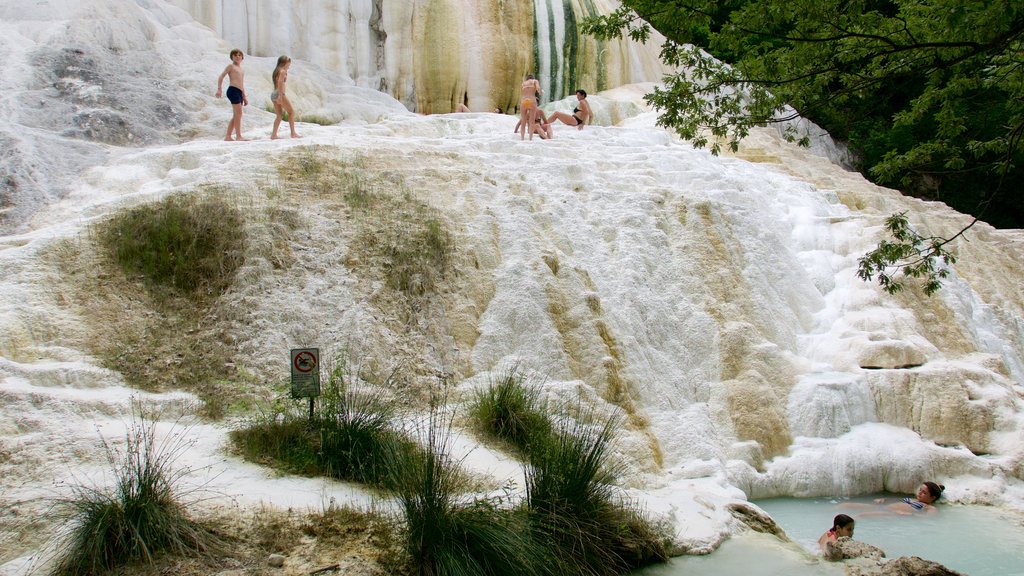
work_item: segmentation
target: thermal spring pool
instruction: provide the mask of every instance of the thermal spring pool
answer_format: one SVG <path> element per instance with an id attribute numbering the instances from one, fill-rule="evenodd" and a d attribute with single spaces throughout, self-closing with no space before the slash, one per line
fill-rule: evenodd
<path id="1" fill-rule="evenodd" d="M 856 520 L 854 539 L 876 546 L 885 551 L 887 558 L 915 556 L 941 563 L 951 569 L 973 576 L 1001 576 L 1024 575 L 1024 515 L 995 507 L 938 503 L 938 512 L 931 514 L 897 515 L 893 514 L 871 515 L 886 508 L 873 504 L 874 497 L 859 497 L 852 499 L 803 499 L 781 498 L 754 501 L 757 505 L 770 514 L 792 539 L 809 550 L 817 552 L 817 538 L 830 527 L 833 517 L 843 512 Z M 890 501 L 895 495 L 879 495 Z"/>
<path id="2" fill-rule="evenodd" d="M 699 556 L 683 556 L 671 559 L 667 564 L 654 566 L 633 572 L 634 576 L 688 576 L 704 574 L 723 576 L 843 576 L 844 572 L 841 566 L 835 563 L 823 561 L 797 546 L 783 543 L 773 535 L 757 533 L 747 533 L 730 538 L 711 554 Z"/>
<path id="3" fill-rule="evenodd" d="M 641 576 L 677 576 L 697 574 L 714 574 L 718 576 L 811 576 L 840 575 L 844 573 L 841 564 L 820 560 L 816 540 L 830 527 L 834 515 L 844 513 L 856 518 L 855 539 L 882 548 L 890 559 L 902 556 L 916 556 L 941 563 L 949 568 L 971 576 L 1024 576 L 1024 515 L 995 507 L 940 503 L 938 512 L 931 515 L 872 515 L 863 513 L 881 511 L 885 507 L 872 504 L 875 497 L 899 498 L 893 494 L 849 499 L 809 499 L 775 498 L 753 502 L 771 516 L 798 546 L 784 543 L 771 535 L 755 533 L 741 534 L 728 540 L 714 552 L 706 556 L 685 556 L 672 559 L 668 564 L 637 571 Z"/>

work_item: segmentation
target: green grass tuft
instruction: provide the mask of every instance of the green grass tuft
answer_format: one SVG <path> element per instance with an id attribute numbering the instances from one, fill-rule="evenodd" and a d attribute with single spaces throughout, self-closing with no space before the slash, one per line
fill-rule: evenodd
<path id="1" fill-rule="evenodd" d="M 340 121 L 329 117 L 312 114 L 304 114 L 297 117 L 297 121 L 316 124 L 323 126 L 331 126 L 336 124 Z"/>
<path id="2" fill-rule="evenodd" d="M 511 368 L 495 382 L 491 382 L 486 389 L 478 390 L 469 409 L 471 417 L 481 431 L 488 436 L 502 441 L 516 448 L 524 455 L 528 453 L 531 442 L 537 439 L 543 439 L 551 432 L 552 424 L 545 405 L 540 398 L 540 387 L 528 381 L 526 377 L 515 368 Z"/>
<path id="3" fill-rule="evenodd" d="M 449 426 L 439 426 L 435 411 L 427 428 L 424 455 L 412 459 L 401 453 L 393 453 L 390 468 L 395 476 L 394 485 L 406 519 L 406 549 L 418 574 L 481 576 L 493 575 L 524 576 L 544 574 L 545 566 L 550 564 L 547 550 L 533 535 L 528 515 L 502 507 L 503 500 L 477 499 L 467 503 L 462 495 L 462 475 L 456 462 L 452 462 L 448 454 Z"/>
<path id="4" fill-rule="evenodd" d="M 610 460 L 608 450 L 619 420 L 614 417 L 597 426 L 586 423 L 587 417 L 577 421 L 565 428 L 553 431 L 544 441 L 531 443 L 526 478 L 527 498 L 525 504 L 537 528 L 549 542 L 562 566 L 559 571 L 575 574 L 616 575 L 647 564 L 666 561 L 668 557 L 668 537 L 653 526 L 636 510 L 618 497 L 619 490 L 613 484 L 618 469 Z"/>
<path id="5" fill-rule="evenodd" d="M 116 215 L 99 226 L 99 239 L 109 255 L 128 276 L 141 276 L 150 288 L 165 289 L 184 294 L 218 294 L 230 285 L 235 273 L 243 262 L 246 242 L 243 218 L 239 210 L 220 198 L 212 195 L 199 198 L 191 195 L 171 196 L 157 203 L 140 206 Z"/>
<path id="6" fill-rule="evenodd" d="M 393 476 L 387 468 L 389 454 L 397 452 L 410 459 L 418 458 L 422 451 L 416 443 L 392 427 L 395 416 L 394 404 L 369 391 L 349 389 L 340 371 L 335 370 L 324 385 L 318 408 L 312 420 L 308 417 L 304 399 L 297 401 L 279 400 L 273 408 L 260 414 L 248 426 L 231 432 L 230 437 L 233 444 L 244 458 L 303 475 L 321 475 L 358 482 L 382 488 L 390 488 Z"/>
<path id="7" fill-rule="evenodd" d="M 75 486 L 72 495 L 55 503 L 56 510 L 65 518 L 69 528 L 63 540 L 59 543 L 53 574 L 63 576 L 100 574 L 122 565 L 142 561 L 151 563 L 160 554 L 195 556 L 212 553 L 219 542 L 208 531 L 189 518 L 174 486 L 181 476 L 172 469 L 173 462 L 187 447 L 172 436 L 170 440 L 158 441 L 154 426 L 140 414 L 133 422 L 126 436 L 127 448 L 121 457 L 107 444 L 107 452 L 113 466 L 116 480 L 113 487 Z"/>

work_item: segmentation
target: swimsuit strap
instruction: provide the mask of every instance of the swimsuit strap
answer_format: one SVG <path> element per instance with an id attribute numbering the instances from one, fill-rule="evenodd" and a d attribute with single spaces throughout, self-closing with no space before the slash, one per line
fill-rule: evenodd
<path id="1" fill-rule="evenodd" d="M 906 497 L 902 500 L 916 510 L 920 510 L 924 508 L 925 504 L 919 501 L 913 500 L 908 497 Z"/>

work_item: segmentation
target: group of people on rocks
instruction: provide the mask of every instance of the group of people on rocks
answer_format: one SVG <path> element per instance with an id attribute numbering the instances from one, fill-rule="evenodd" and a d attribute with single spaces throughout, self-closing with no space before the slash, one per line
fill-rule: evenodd
<path id="1" fill-rule="evenodd" d="M 521 84 L 520 119 L 514 130 L 525 140 L 528 133 L 530 140 L 535 133 L 542 139 L 553 138 L 553 125 L 558 122 L 581 129 L 592 122 L 593 114 L 587 100 L 587 92 L 581 89 L 576 91 L 577 104 L 572 113 L 556 111 L 548 115 L 539 107 L 539 98 L 542 91 L 538 80 L 531 73 Z M 234 48 L 229 54 L 231 62 L 218 77 L 216 97 L 226 96 L 232 106 L 232 114 L 225 137 L 225 141 L 246 141 L 242 134 L 241 126 L 244 106 L 249 105 L 244 85 L 243 52 Z M 285 55 L 281 55 L 272 74 L 273 91 L 270 96 L 275 112 L 275 118 L 270 139 L 277 139 L 279 127 L 286 113 L 291 138 L 301 138 L 295 127 L 294 110 L 287 96 L 286 87 L 291 58 Z M 461 103 L 456 112 L 470 112 L 469 108 Z M 222 87 L 225 77 L 229 80 L 227 90 L 222 93 Z"/>
<path id="2" fill-rule="evenodd" d="M 890 514 L 908 515 L 917 514 L 930 514 L 937 511 L 935 504 L 945 490 L 945 486 L 931 481 L 926 481 L 919 486 L 914 497 L 905 497 L 890 503 L 886 498 L 875 499 L 874 504 L 848 503 L 842 505 L 845 507 L 862 511 L 857 516 L 874 516 Z M 835 559 L 833 546 L 841 538 L 853 538 L 856 520 L 848 514 L 839 514 L 834 517 L 832 527 L 819 538 L 818 542 L 822 555 L 827 559 Z"/>
<path id="3" fill-rule="evenodd" d="M 536 134 L 543 139 L 549 139 L 553 137 L 553 125 L 559 121 L 566 125 L 574 126 L 581 131 L 585 124 L 590 124 L 593 118 L 593 114 L 587 101 L 587 92 L 581 89 L 576 90 L 576 95 L 578 103 L 571 114 L 560 111 L 554 111 L 549 117 L 539 106 L 538 101 L 542 91 L 538 80 L 531 74 L 521 83 L 520 118 L 513 131 L 520 134 L 522 141 L 528 132 L 530 140 Z"/>

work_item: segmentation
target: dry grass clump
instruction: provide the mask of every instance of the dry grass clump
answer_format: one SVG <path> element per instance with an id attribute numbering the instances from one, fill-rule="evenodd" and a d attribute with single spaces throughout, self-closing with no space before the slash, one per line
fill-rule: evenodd
<path id="1" fill-rule="evenodd" d="M 414 195 L 399 178 L 392 174 L 369 175 L 359 162 L 342 163 L 331 158 L 323 147 L 309 146 L 296 149 L 279 165 L 279 174 L 286 188 L 340 199 L 347 208 L 355 230 L 352 239 L 350 265 L 362 275 L 383 280 L 388 287 L 406 297 L 422 297 L 434 293 L 445 278 L 453 273 L 452 256 L 456 247 L 448 223 L 443 214 Z"/>

